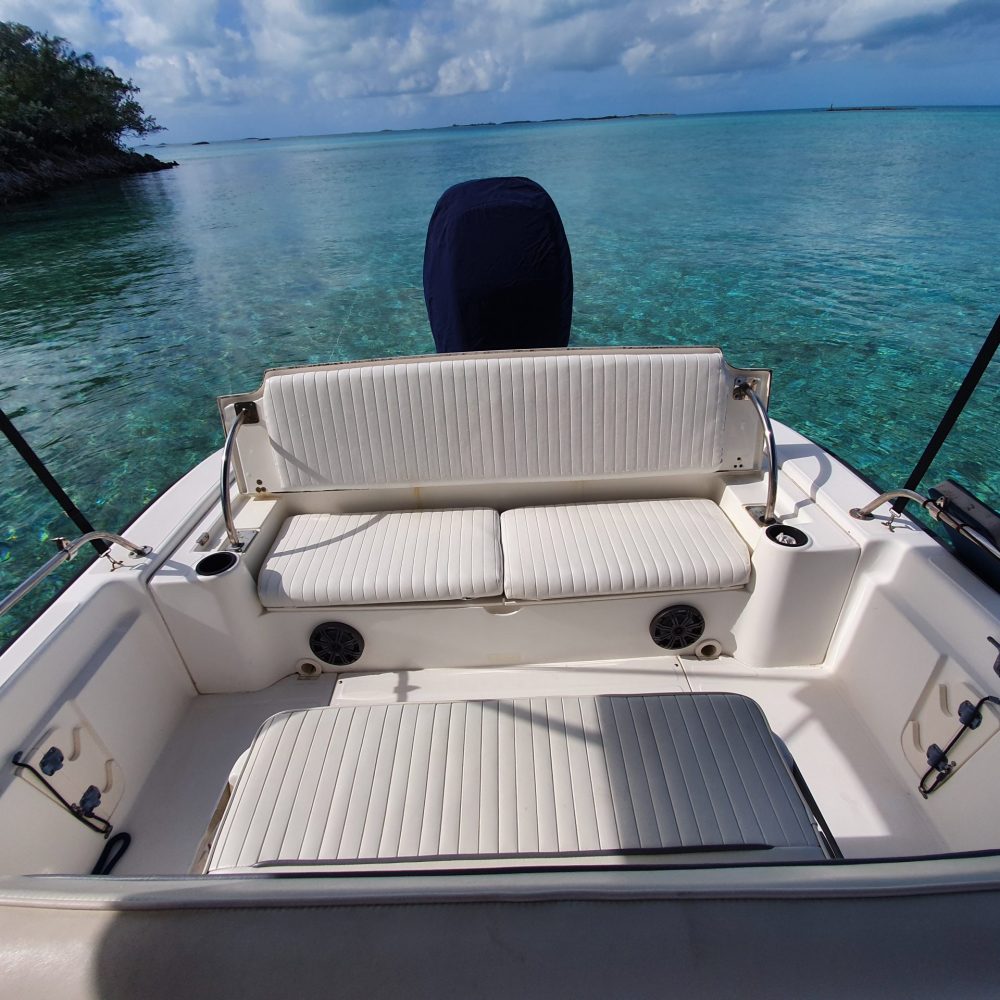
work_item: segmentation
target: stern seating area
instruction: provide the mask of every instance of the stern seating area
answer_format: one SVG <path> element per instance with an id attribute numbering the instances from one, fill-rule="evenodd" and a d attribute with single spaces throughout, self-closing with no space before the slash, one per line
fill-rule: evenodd
<path id="1" fill-rule="evenodd" d="M 243 483 L 257 481 L 271 494 L 409 487 L 572 483 L 656 477 L 710 484 L 719 473 L 760 469 L 762 436 L 750 403 L 733 399 L 735 372 L 713 348 L 599 351 L 577 350 L 450 356 L 328 366 L 268 373 L 258 394 L 221 400 L 225 417 L 236 399 L 257 401 L 261 422 L 241 428 L 237 450 Z M 517 507 L 501 510 L 480 506 L 455 509 L 294 514 L 285 520 L 260 571 L 257 588 L 263 607 L 271 609 L 504 598 L 517 601 L 740 588 L 748 582 L 751 568 L 748 547 L 718 505 L 707 495 Z"/>

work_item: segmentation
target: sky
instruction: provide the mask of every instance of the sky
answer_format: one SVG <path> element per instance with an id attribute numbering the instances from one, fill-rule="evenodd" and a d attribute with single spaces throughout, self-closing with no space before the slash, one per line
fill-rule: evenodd
<path id="1" fill-rule="evenodd" d="M 432 127 L 478 122 L 663 112 L 682 114 L 851 105 L 1000 105 L 1000 0 L 0 0 L 0 18 L 61 36 L 140 87 L 140 102 L 167 130 L 159 139 L 176 142 Z"/>

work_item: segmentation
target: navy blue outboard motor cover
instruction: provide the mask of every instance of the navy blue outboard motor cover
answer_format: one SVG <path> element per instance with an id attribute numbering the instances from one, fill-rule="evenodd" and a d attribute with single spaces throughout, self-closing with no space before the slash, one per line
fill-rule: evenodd
<path id="1" fill-rule="evenodd" d="M 570 250 L 559 213 L 547 192 L 532 180 L 520 176 L 472 180 L 452 186 L 440 197 L 429 223 L 425 249 L 423 277 L 425 301 L 438 353 L 567 346 L 572 318 L 573 284 Z"/>

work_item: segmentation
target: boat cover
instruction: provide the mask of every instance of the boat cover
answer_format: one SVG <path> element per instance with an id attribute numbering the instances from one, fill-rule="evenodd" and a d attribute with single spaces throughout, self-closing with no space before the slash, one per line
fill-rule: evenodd
<path id="1" fill-rule="evenodd" d="M 440 198 L 430 219 L 425 248 L 423 275 L 425 302 L 438 353 L 484 350 L 565 347 L 568 343 L 572 315 L 573 285 L 570 250 L 559 213 L 547 192 L 535 182 L 519 176 L 472 180 L 452 186 Z"/>
<path id="2" fill-rule="evenodd" d="M 210 850 L 206 871 L 231 873 L 251 868 L 311 867 L 470 860 L 515 867 L 532 859 L 578 859 L 582 856 L 684 855 L 683 861 L 799 861 L 825 858 L 812 821 L 759 706 L 747 697 L 724 693 L 577 697 L 326 707 L 282 713 L 266 720 L 244 759 Z"/>

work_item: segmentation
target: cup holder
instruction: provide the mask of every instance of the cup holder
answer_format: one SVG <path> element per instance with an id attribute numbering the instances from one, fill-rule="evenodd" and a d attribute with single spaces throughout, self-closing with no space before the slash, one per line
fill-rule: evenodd
<path id="1" fill-rule="evenodd" d="M 805 546 L 809 543 L 809 536 L 801 530 L 795 527 L 776 523 L 767 527 L 766 536 L 777 545 L 788 548 L 797 548 Z"/>
<path id="2" fill-rule="evenodd" d="M 239 560 L 238 554 L 231 551 L 219 551 L 210 554 L 202 558 L 195 567 L 196 575 L 203 577 L 213 577 L 224 573 L 236 566 Z"/>

